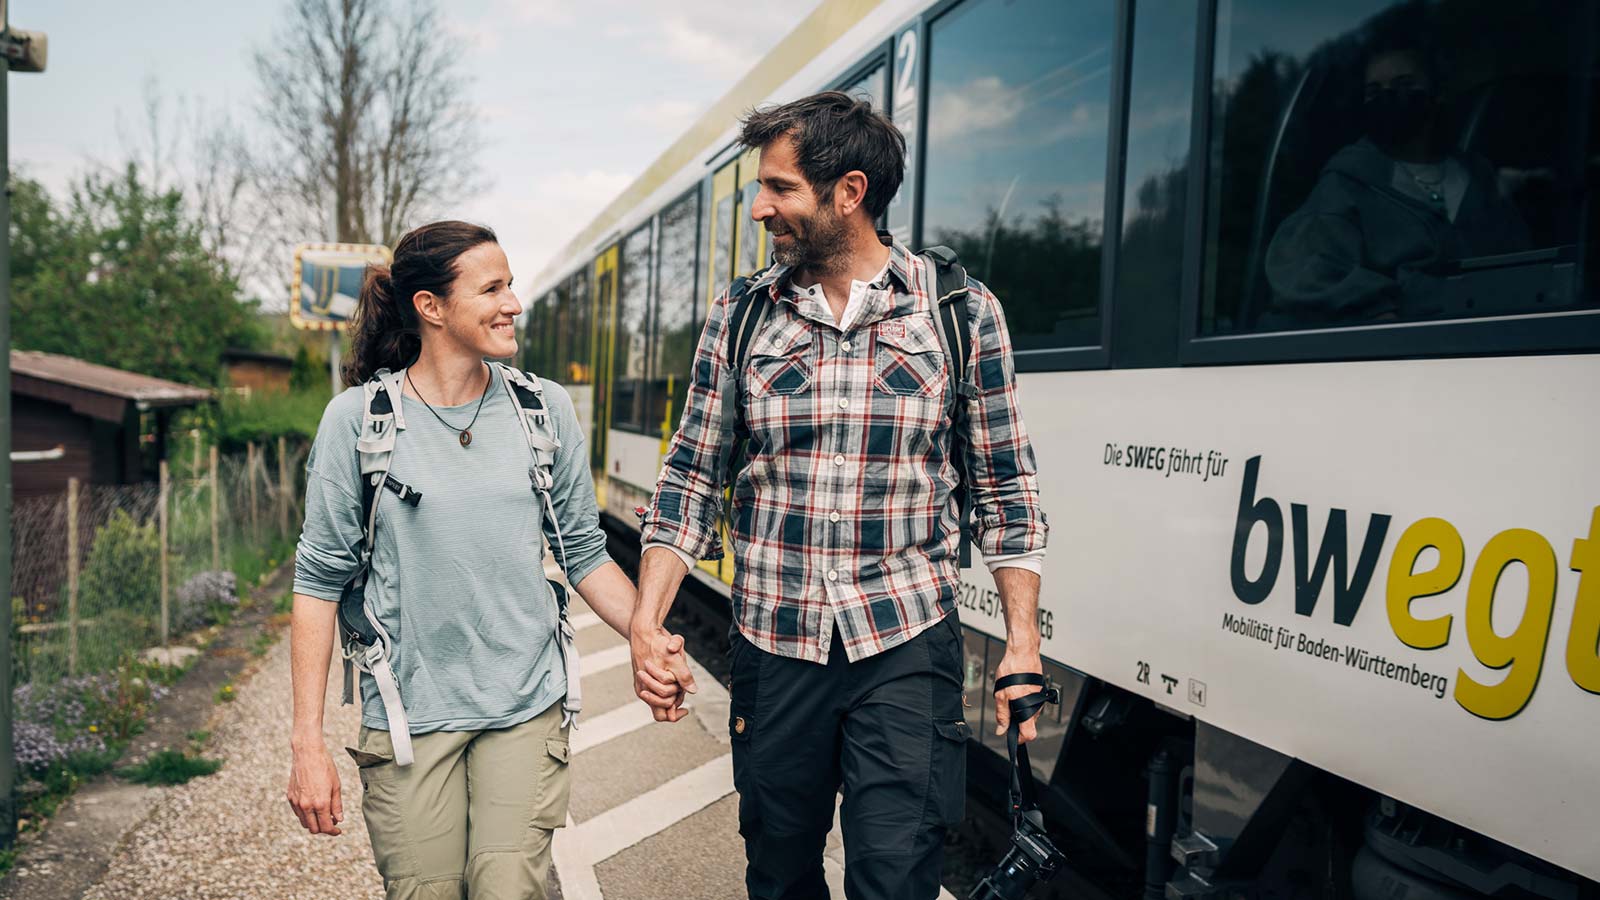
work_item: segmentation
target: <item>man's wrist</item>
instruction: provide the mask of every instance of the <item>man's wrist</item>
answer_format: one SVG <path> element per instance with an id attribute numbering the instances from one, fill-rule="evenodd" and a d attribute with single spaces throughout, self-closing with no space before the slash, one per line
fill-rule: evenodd
<path id="1" fill-rule="evenodd" d="M 1033 629 L 1032 634 L 1008 635 L 1005 645 L 1005 653 L 1009 655 L 1017 655 L 1038 656 L 1041 651 L 1041 642 L 1037 631 Z"/>

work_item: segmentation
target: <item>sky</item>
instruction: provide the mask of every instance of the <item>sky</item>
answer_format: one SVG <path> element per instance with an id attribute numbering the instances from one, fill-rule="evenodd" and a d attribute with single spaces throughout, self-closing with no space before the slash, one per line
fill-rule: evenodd
<path id="1" fill-rule="evenodd" d="M 518 280 L 527 285 L 554 253 L 813 8 L 814 0 L 451 0 L 439 3 L 447 30 L 460 46 L 460 71 L 471 81 L 467 99 L 480 113 L 478 160 L 486 186 L 478 195 L 445 200 L 439 216 L 479 221 L 497 230 Z M 146 97 L 159 96 L 165 109 L 227 110 L 234 120 L 249 128 L 260 100 L 252 54 L 270 51 L 281 38 L 288 0 L 247 3 L 188 0 L 9 0 L 11 25 L 49 34 L 48 71 L 13 76 L 8 83 L 11 167 L 60 193 L 78 176 L 96 167 L 117 166 L 147 141 Z"/>

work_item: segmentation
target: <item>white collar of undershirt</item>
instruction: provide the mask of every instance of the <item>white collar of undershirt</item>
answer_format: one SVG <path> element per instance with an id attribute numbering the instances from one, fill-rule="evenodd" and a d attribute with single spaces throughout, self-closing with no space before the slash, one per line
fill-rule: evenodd
<path id="1" fill-rule="evenodd" d="M 865 305 L 869 290 L 882 290 L 879 286 L 884 280 L 890 268 L 887 259 L 882 269 L 868 281 L 852 280 L 849 297 L 843 315 L 843 321 L 835 323 L 840 331 L 848 331 L 859 317 Z M 810 296 L 817 300 L 823 309 L 832 317 L 832 311 L 820 281 L 807 287 L 796 287 L 801 294 Z"/>

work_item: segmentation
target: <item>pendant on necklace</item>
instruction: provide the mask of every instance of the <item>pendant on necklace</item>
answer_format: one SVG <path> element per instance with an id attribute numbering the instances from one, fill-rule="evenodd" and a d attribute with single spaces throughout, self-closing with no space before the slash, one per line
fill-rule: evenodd
<path id="1" fill-rule="evenodd" d="M 469 429 L 463 429 L 459 435 L 459 442 L 463 448 L 468 447 L 472 441 L 472 436 Z"/>

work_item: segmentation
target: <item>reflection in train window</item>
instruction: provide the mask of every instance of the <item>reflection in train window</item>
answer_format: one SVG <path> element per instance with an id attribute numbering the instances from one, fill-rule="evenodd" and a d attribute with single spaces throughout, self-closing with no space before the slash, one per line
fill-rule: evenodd
<path id="1" fill-rule="evenodd" d="M 719 296 L 729 285 L 732 275 L 732 260 L 736 210 L 737 192 L 731 191 L 716 201 L 714 209 L 714 243 L 712 249 L 712 282 L 708 290 L 711 297 Z"/>
<path id="2" fill-rule="evenodd" d="M 749 216 L 754 200 L 760 189 L 760 183 L 752 178 L 744 184 L 740 190 L 738 233 L 739 257 L 735 275 L 750 275 L 765 266 L 767 261 L 763 259 L 761 251 L 765 242 L 763 225 L 752 220 Z M 754 170 L 756 155 L 752 154 L 748 157 L 749 163 L 741 163 L 741 177 Z"/>
<path id="3" fill-rule="evenodd" d="M 649 365 L 650 381 L 645 423 L 647 432 L 668 434 L 675 428 L 687 394 L 687 381 L 697 334 L 695 330 L 696 284 L 700 196 L 699 189 L 695 187 L 661 212 L 659 219 L 656 288 L 657 303 Z"/>
<path id="4" fill-rule="evenodd" d="M 883 105 L 886 94 L 886 67 L 878 64 L 857 79 L 839 89 L 845 93 L 868 102 L 872 105 L 873 109 L 879 112 L 887 112 Z"/>
<path id="5" fill-rule="evenodd" d="M 549 370 L 546 365 L 549 360 L 545 352 L 544 343 L 547 330 L 544 321 L 545 312 L 552 295 L 547 293 L 531 299 L 526 308 L 521 346 L 522 354 L 519 364 L 523 369 L 537 374 Z"/>
<path id="6" fill-rule="evenodd" d="M 1198 14 L 1195 4 L 1160 5 L 1145 3 L 1135 6 L 1129 79 L 1120 245 L 1115 276 L 1119 364 L 1162 363 L 1177 347 L 1177 319 L 1169 313 L 1182 291 L 1186 204 L 1189 186 L 1188 167 Z"/>
<path id="7" fill-rule="evenodd" d="M 1587 147 L 1595 106 L 1592 34 L 1581 5 L 1551 0 L 1523 4 L 1354 2 L 1344 4 L 1235 0 L 1218 22 L 1207 221 L 1207 259 L 1199 329 L 1203 335 L 1553 311 L 1594 304 L 1582 274 L 1594 251 L 1582 236 L 1595 225 L 1589 187 L 1600 172 Z"/>
<path id="8" fill-rule="evenodd" d="M 646 222 L 627 237 L 621 245 L 620 272 L 614 359 L 612 427 L 630 431 L 652 431 L 645 415 L 648 363 L 649 292 L 651 268 L 651 223 Z"/>
<path id="9" fill-rule="evenodd" d="M 1066 4 L 1053 0 L 969 0 L 933 22 L 929 53 L 929 83 L 923 243 L 952 246 L 971 273 L 989 285 L 1004 305 L 1016 351 L 1099 344 L 1099 288 L 1114 3 L 1107 1 Z"/>

